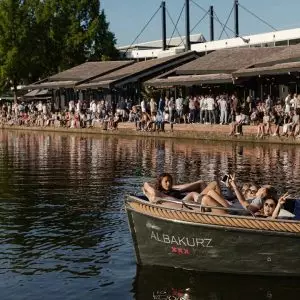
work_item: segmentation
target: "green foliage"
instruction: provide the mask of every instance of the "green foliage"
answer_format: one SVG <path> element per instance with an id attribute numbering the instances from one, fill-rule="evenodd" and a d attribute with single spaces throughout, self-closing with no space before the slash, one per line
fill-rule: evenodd
<path id="1" fill-rule="evenodd" d="M 116 41 L 114 34 L 109 31 L 109 24 L 104 13 L 100 8 L 99 0 L 20 0 L 0 0 L 0 86 L 7 87 L 11 86 L 15 87 L 19 84 L 26 84 L 90 60 L 110 60 L 118 57 L 118 52 L 115 47 Z"/>
<path id="2" fill-rule="evenodd" d="M 141 91 L 141 94 L 144 99 L 148 99 L 149 100 L 152 98 L 156 100 L 160 98 L 161 92 L 161 91 L 153 87 L 144 85 Z"/>

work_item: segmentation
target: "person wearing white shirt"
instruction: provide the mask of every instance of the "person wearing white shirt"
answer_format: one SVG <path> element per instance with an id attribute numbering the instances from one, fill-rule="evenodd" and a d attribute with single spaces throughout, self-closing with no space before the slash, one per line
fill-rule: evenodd
<path id="1" fill-rule="evenodd" d="M 42 107 L 42 111 L 45 116 L 47 113 L 47 108 L 46 103 L 43 103 Z"/>
<path id="2" fill-rule="evenodd" d="M 43 106 L 41 101 L 39 101 L 39 103 L 37 105 L 37 109 L 39 113 L 42 113 L 43 109 Z"/>
<path id="3" fill-rule="evenodd" d="M 206 111 L 207 107 L 206 98 L 202 96 L 199 101 L 200 117 L 200 123 L 202 124 L 206 122 L 206 113 L 207 115 Z"/>
<path id="4" fill-rule="evenodd" d="M 214 115 L 215 102 L 214 98 L 210 95 L 209 95 L 206 100 L 207 106 L 207 111 L 209 123 L 212 124 L 214 123 L 215 125 L 215 113 Z"/>
<path id="5" fill-rule="evenodd" d="M 294 94 L 293 97 L 290 102 L 292 108 L 294 108 L 294 111 L 297 107 L 297 94 Z"/>
<path id="6" fill-rule="evenodd" d="M 176 111 L 177 113 L 178 121 L 180 124 L 181 119 L 183 115 L 183 99 L 182 97 L 178 97 L 175 102 Z"/>
<path id="7" fill-rule="evenodd" d="M 227 112 L 227 102 L 224 96 L 220 96 L 222 97 L 219 99 L 218 105 L 219 103 L 220 113 L 220 124 L 222 124 L 222 125 L 227 123 L 227 117 L 228 119 Z"/>
<path id="8" fill-rule="evenodd" d="M 70 100 L 69 103 L 69 112 L 74 112 L 75 110 L 75 105 L 74 100 Z"/>
<path id="9" fill-rule="evenodd" d="M 291 100 L 291 94 L 287 94 L 289 95 L 285 98 L 285 113 L 290 113 L 291 103 L 290 104 Z"/>
<path id="10" fill-rule="evenodd" d="M 140 106 L 141 104 L 141 109 L 142 113 L 146 113 L 146 102 L 144 99 L 142 100 Z"/>
<path id="11" fill-rule="evenodd" d="M 94 115 L 96 114 L 97 110 L 97 106 L 95 100 L 92 100 L 91 104 L 90 105 L 90 109 Z"/>
<path id="12" fill-rule="evenodd" d="M 150 101 L 150 111 L 151 115 L 152 115 L 157 112 L 157 104 L 153 98 L 151 98 Z"/>
<path id="13" fill-rule="evenodd" d="M 174 99 L 175 98 L 171 97 L 167 105 L 168 105 L 169 113 L 169 121 L 170 123 L 173 122 L 174 118 L 174 112 L 175 106 Z"/>
<path id="14" fill-rule="evenodd" d="M 269 110 L 270 110 L 272 106 L 272 100 L 270 96 L 271 95 L 268 95 L 266 101 L 265 99 L 266 109 Z"/>
<path id="15" fill-rule="evenodd" d="M 238 110 L 237 108 L 236 113 L 235 121 L 231 123 L 231 130 L 229 135 L 237 135 L 241 134 L 242 136 L 243 132 L 242 129 L 242 125 L 245 123 L 246 117 L 245 115 L 241 113 L 239 109 Z"/>

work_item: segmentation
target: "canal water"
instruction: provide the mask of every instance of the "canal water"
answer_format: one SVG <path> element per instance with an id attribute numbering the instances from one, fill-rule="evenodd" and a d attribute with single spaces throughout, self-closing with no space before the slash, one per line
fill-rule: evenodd
<path id="1" fill-rule="evenodd" d="M 252 181 L 258 184 L 270 183 L 276 186 L 280 192 L 291 191 L 296 197 L 300 187 L 300 147 L 276 145 L 263 146 L 251 144 L 211 143 L 200 141 L 184 141 L 169 139 L 134 138 L 74 135 L 11 130 L 13 131 L 0 131 L 0 300 L 41 299 L 85 299 L 280 299 L 298 296 L 299 290 L 296 279 L 266 278 L 204 274 L 158 268 L 137 268 L 131 239 L 123 206 L 123 199 L 126 194 L 138 194 L 143 181 L 153 178 L 163 171 L 172 173 L 178 183 L 203 179 L 207 181 L 221 178 L 225 173 L 235 172 L 239 182 Z"/>

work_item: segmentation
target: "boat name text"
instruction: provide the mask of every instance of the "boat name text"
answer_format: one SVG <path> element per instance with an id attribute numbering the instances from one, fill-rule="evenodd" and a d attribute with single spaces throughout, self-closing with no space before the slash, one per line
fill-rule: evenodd
<path id="1" fill-rule="evenodd" d="M 159 242 L 166 244 L 170 244 L 179 246 L 190 247 L 195 247 L 212 248 L 212 239 L 207 238 L 189 237 L 181 236 L 177 236 L 166 234 L 161 234 L 157 232 L 153 231 L 151 233 L 151 239 L 153 239 Z"/>

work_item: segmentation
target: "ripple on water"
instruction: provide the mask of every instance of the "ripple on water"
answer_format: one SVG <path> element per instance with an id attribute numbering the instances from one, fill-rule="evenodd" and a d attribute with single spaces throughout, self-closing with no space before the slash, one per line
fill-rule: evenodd
<path id="1" fill-rule="evenodd" d="M 0 131 L 0 187 L 0 289 L 1 299 L 65 299 L 131 299 L 136 296 L 138 300 L 152 297 L 160 277 L 175 287 L 186 280 L 171 281 L 174 273 L 167 275 L 162 271 L 139 273 L 135 279 L 136 270 L 134 250 L 123 206 L 123 201 L 126 194 L 141 193 L 140 187 L 145 180 L 149 180 L 164 171 L 172 173 L 176 182 L 192 181 L 200 178 L 208 181 L 220 178 L 225 173 L 234 171 L 240 182 L 251 180 L 258 184 L 265 183 L 272 183 L 281 191 L 288 189 L 294 192 L 298 191 L 300 186 L 300 156 L 297 148 L 272 145 L 263 147 L 250 145 L 205 143 L 152 139 L 129 139 L 110 137 L 84 137 L 75 135 L 42 133 L 28 133 L 12 131 Z M 218 291 L 218 299 L 232 291 L 232 284 Z M 194 297 L 205 298 L 200 290 Z M 208 295 L 215 295 L 213 288 Z M 233 294 L 232 298 L 240 299 Z"/>

